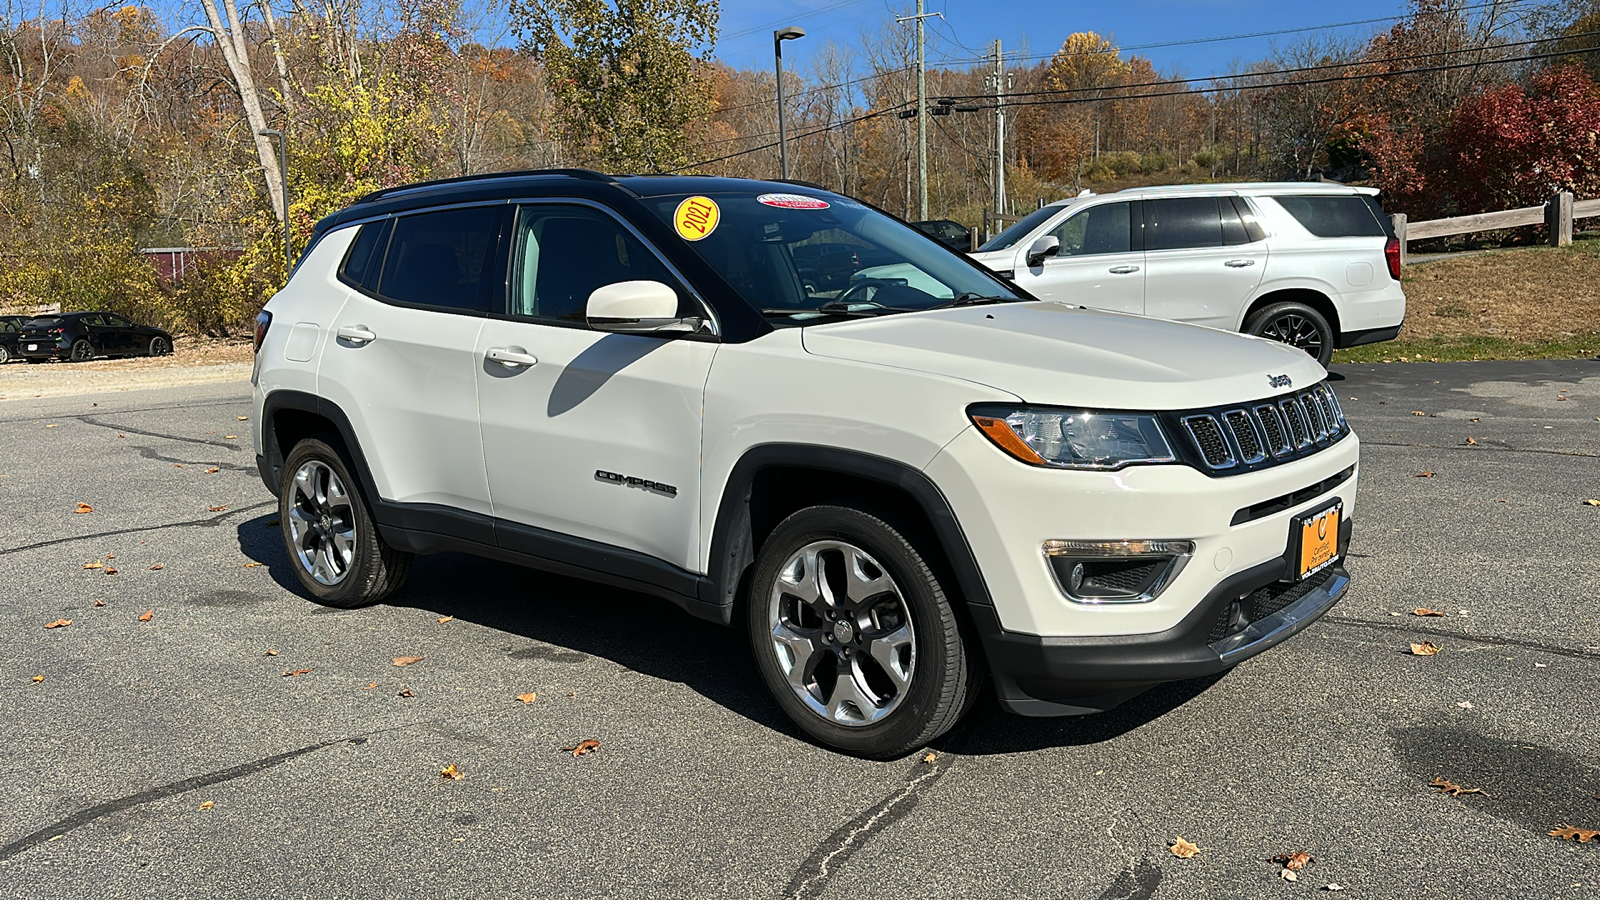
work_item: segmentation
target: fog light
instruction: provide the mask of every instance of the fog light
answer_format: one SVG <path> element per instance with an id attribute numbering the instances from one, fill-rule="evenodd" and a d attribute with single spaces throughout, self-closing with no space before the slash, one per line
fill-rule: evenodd
<path id="1" fill-rule="evenodd" d="M 1148 602 L 1158 596 L 1172 581 L 1192 556 L 1194 549 L 1193 541 L 1155 540 L 1095 541 L 1053 540 L 1045 542 L 1043 550 L 1062 592 L 1073 602 L 1092 604 Z"/>

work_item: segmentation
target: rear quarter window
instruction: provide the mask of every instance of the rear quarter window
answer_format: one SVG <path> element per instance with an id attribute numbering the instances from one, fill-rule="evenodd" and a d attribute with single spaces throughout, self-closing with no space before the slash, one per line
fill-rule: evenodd
<path id="1" fill-rule="evenodd" d="M 368 293 L 376 294 L 379 270 L 383 254 L 382 249 L 386 242 L 391 221 L 385 220 L 362 225 L 346 256 L 340 274 L 343 281 Z"/>
<path id="2" fill-rule="evenodd" d="M 1290 195 L 1273 197 L 1275 201 L 1312 234 L 1319 237 L 1387 237 L 1387 231 L 1379 217 L 1375 216 L 1366 199 L 1361 196 Z"/>

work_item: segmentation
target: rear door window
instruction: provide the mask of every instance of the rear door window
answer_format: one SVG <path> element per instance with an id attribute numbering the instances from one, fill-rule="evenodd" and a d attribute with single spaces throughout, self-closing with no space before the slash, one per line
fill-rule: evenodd
<path id="1" fill-rule="evenodd" d="M 379 282 L 379 294 L 388 300 L 461 312 L 488 313 L 498 284 L 504 281 L 497 262 L 502 218 L 508 207 L 495 205 L 408 215 L 395 219 Z"/>
<path id="2" fill-rule="evenodd" d="M 1383 223 L 1376 217 L 1365 197 L 1354 195 L 1323 196 L 1319 195 L 1288 195 L 1272 198 L 1313 235 L 1320 237 L 1386 237 L 1387 233 Z"/>
<path id="3" fill-rule="evenodd" d="M 1185 197 L 1145 201 L 1146 250 L 1165 250 L 1216 247 L 1224 246 L 1222 221 L 1219 211 L 1219 200 L 1226 198 L 1208 197 Z"/>

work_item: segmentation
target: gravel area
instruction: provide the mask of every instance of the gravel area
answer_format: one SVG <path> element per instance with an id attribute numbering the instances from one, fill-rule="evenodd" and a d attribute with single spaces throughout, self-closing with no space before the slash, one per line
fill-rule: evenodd
<path id="1" fill-rule="evenodd" d="M 172 356 L 154 358 L 144 357 L 96 360 L 85 363 L 57 362 L 31 363 L 15 361 L 0 367 L 0 401 L 74 396 L 249 380 L 252 363 L 252 346 L 247 343 L 178 338 Z"/>

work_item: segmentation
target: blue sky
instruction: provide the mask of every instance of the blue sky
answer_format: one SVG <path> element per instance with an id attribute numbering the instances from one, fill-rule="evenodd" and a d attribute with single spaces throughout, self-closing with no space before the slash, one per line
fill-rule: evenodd
<path id="1" fill-rule="evenodd" d="M 1411 7 L 1405 0 L 1341 0 L 1337 3 L 1266 0 L 925 0 L 925 11 L 944 13 L 944 20 L 928 19 L 930 67 L 942 56 L 965 58 L 984 53 L 992 39 L 999 37 L 1007 51 L 1025 48 L 1028 54 L 1049 55 L 1071 32 L 1088 30 L 1112 36 L 1121 47 L 1189 40 L 1399 16 Z M 916 0 L 722 0 L 721 39 L 715 55 L 724 62 L 741 68 L 764 68 L 772 66 L 771 31 L 781 25 L 795 24 L 808 30 L 807 38 L 785 44 L 785 67 L 802 68 L 811 54 L 829 40 L 859 48 L 863 30 L 876 30 L 884 21 L 913 12 Z M 1303 36 L 1294 34 L 1132 51 L 1151 58 L 1162 72 L 1175 65 L 1191 76 L 1225 71 L 1232 61 L 1252 62 L 1269 55 L 1274 41 L 1287 45 Z M 1387 22 L 1339 28 L 1336 33 L 1362 37 L 1389 26 Z"/>

